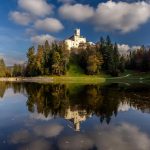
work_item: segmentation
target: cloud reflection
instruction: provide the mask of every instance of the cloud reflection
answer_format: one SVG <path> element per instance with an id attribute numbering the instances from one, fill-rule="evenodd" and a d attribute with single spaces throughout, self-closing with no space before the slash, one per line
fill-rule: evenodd
<path id="1" fill-rule="evenodd" d="M 27 145 L 24 146 L 19 149 L 20 150 L 50 150 L 51 148 L 51 144 L 47 141 L 43 139 L 39 139 L 37 140 L 36 140 Z"/>
<path id="2" fill-rule="evenodd" d="M 58 124 L 52 124 L 48 125 L 42 125 L 34 127 L 34 126 L 29 130 L 30 129 L 22 130 L 18 131 L 12 134 L 9 141 L 10 141 L 11 144 L 15 144 L 15 145 L 19 144 L 19 150 L 50 150 L 51 148 L 51 140 L 46 138 L 50 138 L 58 136 L 62 131 L 64 128 L 64 127 Z"/>
<path id="3" fill-rule="evenodd" d="M 23 130 L 19 131 L 13 134 L 10 139 L 10 142 L 14 144 L 20 143 L 24 143 L 28 142 L 31 138 L 30 132 L 27 130 Z"/>
<path id="4" fill-rule="evenodd" d="M 54 137 L 60 134 L 60 133 L 63 129 L 64 128 L 60 125 L 56 124 L 51 124 L 53 125 L 49 125 L 39 126 L 35 127 L 34 131 L 36 135 L 46 137 L 47 138 Z"/>
<path id="5" fill-rule="evenodd" d="M 53 119 L 53 118 L 50 113 L 46 118 L 44 115 L 44 114 L 36 112 L 32 113 L 31 112 L 30 117 L 33 119 L 38 120 L 42 120 L 47 121 Z"/>
<path id="6" fill-rule="evenodd" d="M 81 150 L 84 149 L 90 149 L 95 148 L 99 150 L 128 150 L 149 150 L 150 148 L 150 137 L 145 133 L 139 130 L 136 126 L 125 123 L 122 124 L 117 126 L 102 126 L 94 129 L 94 131 L 87 131 L 84 135 L 84 133 L 80 135 L 77 134 L 71 137 L 66 137 L 62 138 L 59 142 L 59 145 L 60 149 L 64 150 L 71 149 Z"/>

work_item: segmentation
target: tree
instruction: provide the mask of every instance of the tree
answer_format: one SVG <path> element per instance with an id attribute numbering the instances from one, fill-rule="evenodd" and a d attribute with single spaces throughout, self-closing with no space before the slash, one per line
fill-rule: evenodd
<path id="1" fill-rule="evenodd" d="M 117 43 L 115 43 L 113 50 L 113 62 L 112 75 L 114 76 L 118 76 L 119 74 L 119 55 Z"/>
<path id="2" fill-rule="evenodd" d="M 51 47 L 48 41 L 46 40 L 44 47 L 43 58 L 44 63 L 43 61 L 44 65 L 44 74 L 46 75 L 50 74 L 51 67 L 50 69 L 52 62 L 51 64 L 51 60 L 52 52 Z"/>
<path id="3" fill-rule="evenodd" d="M 98 67 L 100 62 L 97 56 L 95 55 L 90 55 L 92 56 L 89 55 L 87 60 L 87 64 L 86 71 L 87 69 L 87 74 L 91 74 L 92 75 L 97 74 L 98 70 Z"/>
<path id="4" fill-rule="evenodd" d="M 13 70 L 12 74 L 14 77 L 23 76 L 24 76 L 24 66 L 19 64 L 15 64 L 13 68 Z"/>
<path id="5" fill-rule="evenodd" d="M 36 65 L 35 63 L 36 67 L 36 74 L 39 75 L 43 75 L 44 73 L 44 56 L 43 58 L 44 54 L 44 47 L 42 45 L 38 45 L 38 47 L 36 57 Z"/>
<path id="6" fill-rule="evenodd" d="M 52 74 L 54 75 L 57 74 L 55 75 L 60 75 L 61 70 L 60 65 L 60 54 L 58 52 L 54 52 L 52 56 Z"/>
<path id="7" fill-rule="evenodd" d="M 122 72 L 123 73 L 125 69 L 125 59 L 122 55 L 120 58 L 119 67 L 120 72 Z"/>
<path id="8" fill-rule="evenodd" d="M 0 59 L 0 77 L 5 77 L 6 75 L 6 67 L 5 63 L 3 59 Z"/>
<path id="9" fill-rule="evenodd" d="M 87 45 L 86 49 L 82 49 L 81 53 L 79 53 L 80 57 L 80 64 L 83 69 L 84 69 L 86 74 L 92 75 L 97 74 L 101 71 L 101 67 L 103 62 L 103 60 L 100 50 L 99 52 L 99 48 L 98 45 L 93 46 L 89 45 Z"/>
<path id="10" fill-rule="evenodd" d="M 66 44 L 62 42 L 63 43 L 59 43 L 59 49 L 61 50 L 59 50 L 61 61 L 61 65 L 60 63 L 62 70 L 62 72 L 60 73 L 65 74 L 66 74 L 67 71 L 69 67 L 69 60 L 70 54 L 67 48 L 67 45 Z"/>
<path id="11" fill-rule="evenodd" d="M 34 47 L 32 47 L 28 49 L 27 56 L 28 60 L 26 70 L 26 76 L 36 76 L 37 75 L 36 70 L 35 64 L 36 62 L 35 51 Z"/>
<path id="12" fill-rule="evenodd" d="M 100 47 L 102 54 L 104 62 L 102 68 L 103 66 L 103 70 L 110 74 L 112 73 L 113 65 L 113 44 L 112 44 L 109 36 L 108 35 L 105 41 L 102 37 L 100 43 Z"/>
<path id="13" fill-rule="evenodd" d="M 138 71 L 142 71 L 146 72 L 150 71 L 150 50 L 149 50 L 143 46 L 140 47 L 142 48 L 132 51 L 134 52 L 130 52 L 130 55 L 127 61 L 127 69 L 130 69 Z"/>

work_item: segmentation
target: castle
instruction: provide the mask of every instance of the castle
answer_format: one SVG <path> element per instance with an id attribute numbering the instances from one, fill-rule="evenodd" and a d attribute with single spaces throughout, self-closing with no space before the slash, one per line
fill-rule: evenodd
<path id="1" fill-rule="evenodd" d="M 85 43 L 93 44 L 95 44 L 91 42 L 87 42 L 86 38 L 80 35 L 80 29 L 75 29 L 74 35 L 69 38 L 65 40 L 65 42 L 68 48 L 68 50 L 71 50 L 73 48 L 77 48 L 82 44 L 87 44 Z"/>

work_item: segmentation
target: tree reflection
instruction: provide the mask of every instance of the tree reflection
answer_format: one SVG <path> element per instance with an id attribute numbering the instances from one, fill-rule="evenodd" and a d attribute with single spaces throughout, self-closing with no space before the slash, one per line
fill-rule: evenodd
<path id="1" fill-rule="evenodd" d="M 61 115 L 63 115 L 65 111 L 65 110 L 69 103 L 69 99 L 66 86 L 64 85 L 56 84 L 58 85 L 45 85 L 35 84 L 31 86 L 29 85 L 27 85 L 26 90 L 27 88 L 28 98 L 27 102 L 28 110 L 31 112 L 33 112 L 37 110 L 38 113 L 41 113 L 45 115 L 46 118 L 50 113 L 54 116 Z"/>
<path id="2" fill-rule="evenodd" d="M 30 112 L 36 112 L 42 114 L 47 118 L 50 114 L 54 117 L 59 116 L 71 120 L 75 124 L 75 128 L 79 131 L 79 123 L 85 120 L 89 117 L 93 115 L 100 117 L 100 122 L 103 123 L 104 121 L 109 124 L 111 120 L 112 116 L 117 116 L 118 110 L 121 104 L 126 104 L 140 110 L 144 112 L 150 112 L 150 90 L 149 86 L 146 86 L 142 84 L 133 84 L 129 86 L 121 84 L 112 84 L 103 86 L 101 85 L 75 85 L 67 84 L 69 85 L 61 84 L 55 84 L 21 83 L 9 83 L 1 82 L 0 87 L 0 97 L 3 97 L 5 92 L 7 88 L 12 88 L 14 91 L 14 93 L 22 93 L 27 96 L 27 100 L 26 104 Z"/>

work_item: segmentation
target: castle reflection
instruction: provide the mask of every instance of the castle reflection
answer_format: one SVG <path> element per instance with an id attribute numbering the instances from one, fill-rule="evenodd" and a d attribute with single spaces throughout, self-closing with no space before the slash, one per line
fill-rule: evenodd
<path id="1" fill-rule="evenodd" d="M 88 114 L 86 110 L 79 110 L 76 108 L 72 108 L 72 110 L 69 106 L 68 110 L 67 108 L 64 116 L 64 118 L 71 121 L 72 122 L 73 122 L 75 130 L 76 131 L 80 131 L 80 123 L 84 121 L 88 118 L 91 117 L 91 114 Z"/>

